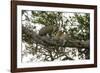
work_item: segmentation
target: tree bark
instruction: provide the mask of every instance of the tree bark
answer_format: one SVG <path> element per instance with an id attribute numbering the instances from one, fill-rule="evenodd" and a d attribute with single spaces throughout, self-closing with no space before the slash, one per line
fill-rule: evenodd
<path id="1" fill-rule="evenodd" d="M 66 41 L 64 45 L 62 40 L 57 40 L 57 41 L 53 39 L 52 39 L 49 37 L 45 36 L 41 36 L 39 35 L 35 32 L 34 31 L 29 29 L 25 27 L 24 26 L 22 31 L 24 35 L 25 33 L 26 37 L 25 36 L 23 41 L 29 42 L 30 41 L 32 41 L 38 43 L 42 45 L 50 47 L 48 46 L 54 46 L 65 47 L 69 47 L 82 48 L 89 48 L 89 40 L 85 41 L 75 40 L 70 39 L 72 38 L 68 39 L 66 39 L 64 40 Z M 28 40 L 25 40 L 25 38 L 28 38 Z M 31 40 L 30 39 L 31 36 Z"/>

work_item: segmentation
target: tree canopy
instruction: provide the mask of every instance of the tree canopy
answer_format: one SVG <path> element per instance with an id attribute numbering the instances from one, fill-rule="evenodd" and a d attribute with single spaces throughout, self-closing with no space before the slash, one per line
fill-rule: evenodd
<path id="1" fill-rule="evenodd" d="M 31 54 L 32 56 L 31 61 L 35 61 L 33 60 L 35 59 L 39 61 L 49 61 L 62 60 L 60 61 L 67 60 L 75 60 L 76 57 L 78 57 L 78 59 L 89 59 L 90 57 L 90 52 L 89 54 L 90 48 L 89 48 L 90 28 L 90 17 L 89 13 L 71 13 L 65 12 L 47 11 L 34 11 L 22 10 L 22 42 L 25 46 L 25 48 L 22 54 L 25 55 L 26 53 L 24 52 L 27 52 L 27 54 Z M 48 33 L 43 36 L 39 35 L 39 31 L 40 32 L 42 28 L 48 28 L 44 31 L 40 33 L 46 32 Z M 53 26 L 52 29 L 52 30 L 57 29 L 54 27 L 58 27 L 59 28 L 55 31 L 48 30 L 52 28 L 49 26 Z M 59 31 L 62 31 L 63 33 L 63 35 L 61 37 L 60 35 L 58 36 Z M 50 32 L 47 32 L 48 31 Z"/>

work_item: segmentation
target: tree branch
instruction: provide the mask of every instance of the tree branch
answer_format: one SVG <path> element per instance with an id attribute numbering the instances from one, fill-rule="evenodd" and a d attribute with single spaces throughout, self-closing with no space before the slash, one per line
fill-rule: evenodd
<path id="1" fill-rule="evenodd" d="M 21 36 L 25 38 L 22 40 L 29 43 L 31 40 L 32 42 L 31 43 L 35 43 L 33 42 L 38 43 L 44 46 L 49 46 L 47 47 L 52 46 L 66 47 L 70 47 L 81 48 L 89 48 L 89 40 L 85 41 L 75 40 L 70 39 L 72 38 L 68 39 L 65 39 L 65 43 L 63 45 L 63 40 L 55 40 L 49 37 L 45 36 L 41 36 L 37 34 L 37 33 L 32 30 L 28 28 L 23 26 L 22 29 L 22 31 L 24 35 L 25 36 Z"/>

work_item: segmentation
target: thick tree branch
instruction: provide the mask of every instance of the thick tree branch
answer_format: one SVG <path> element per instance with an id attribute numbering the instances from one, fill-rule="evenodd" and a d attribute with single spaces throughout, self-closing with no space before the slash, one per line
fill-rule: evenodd
<path id="1" fill-rule="evenodd" d="M 33 42 L 38 43 L 45 46 L 52 46 L 65 47 L 69 47 L 82 48 L 89 48 L 89 40 L 85 41 L 75 40 L 69 39 L 65 39 L 65 42 L 62 41 L 64 40 L 55 40 L 49 37 L 45 36 L 41 36 L 37 34 L 37 33 L 32 30 L 31 30 L 28 28 L 23 26 L 22 30 L 23 34 L 22 32 L 23 36 L 21 37 L 24 37 L 23 40 L 24 41 L 29 43 L 35 43 Z M 30 42 L 30 41 L 31 41 L 32 42 Z M 64 44 L 63 45 L 63 43 L 64 43 Z"/>

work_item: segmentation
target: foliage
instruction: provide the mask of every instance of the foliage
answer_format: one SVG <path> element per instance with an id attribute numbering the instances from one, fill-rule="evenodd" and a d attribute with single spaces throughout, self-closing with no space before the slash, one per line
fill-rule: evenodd
<path id="1" fill-rule="evenodd" d="M 27 43 L 28 44 L 25 49 L 28 49 L 33 56 L 30 60 L 32 61 L 36 61 L 33 59 L 37 59 L 39 61 L 46 61 L 65 60 L 75 60 L 77 56 L 78 58 L 76 59 L 89 59 L 90 54 L 89 53 L 90 49 L 89 48 L 89 39 L 90 31 L 89 33 L 90 27 L 89 29 L 90 21 L 90 15 L 87 13 L 69 13 L 63 12 L 45 11 L 31 11 L 23 10 L 22 13 L 22 38 L 23 44 Z M 55 27 L 57 26 L 59 28 L 53 33 L 50 34 L 52 35 L 47 34 L 43 36 L 40 36 L 39 33 L 40 29 L 44 27 L 51 26 L 51 25 Z M 63 31 L 66 35 L 62 35 L 65 36 L 65 37 L 61 39 L 57 39 L 56 35 L 59 31 Z"/>

